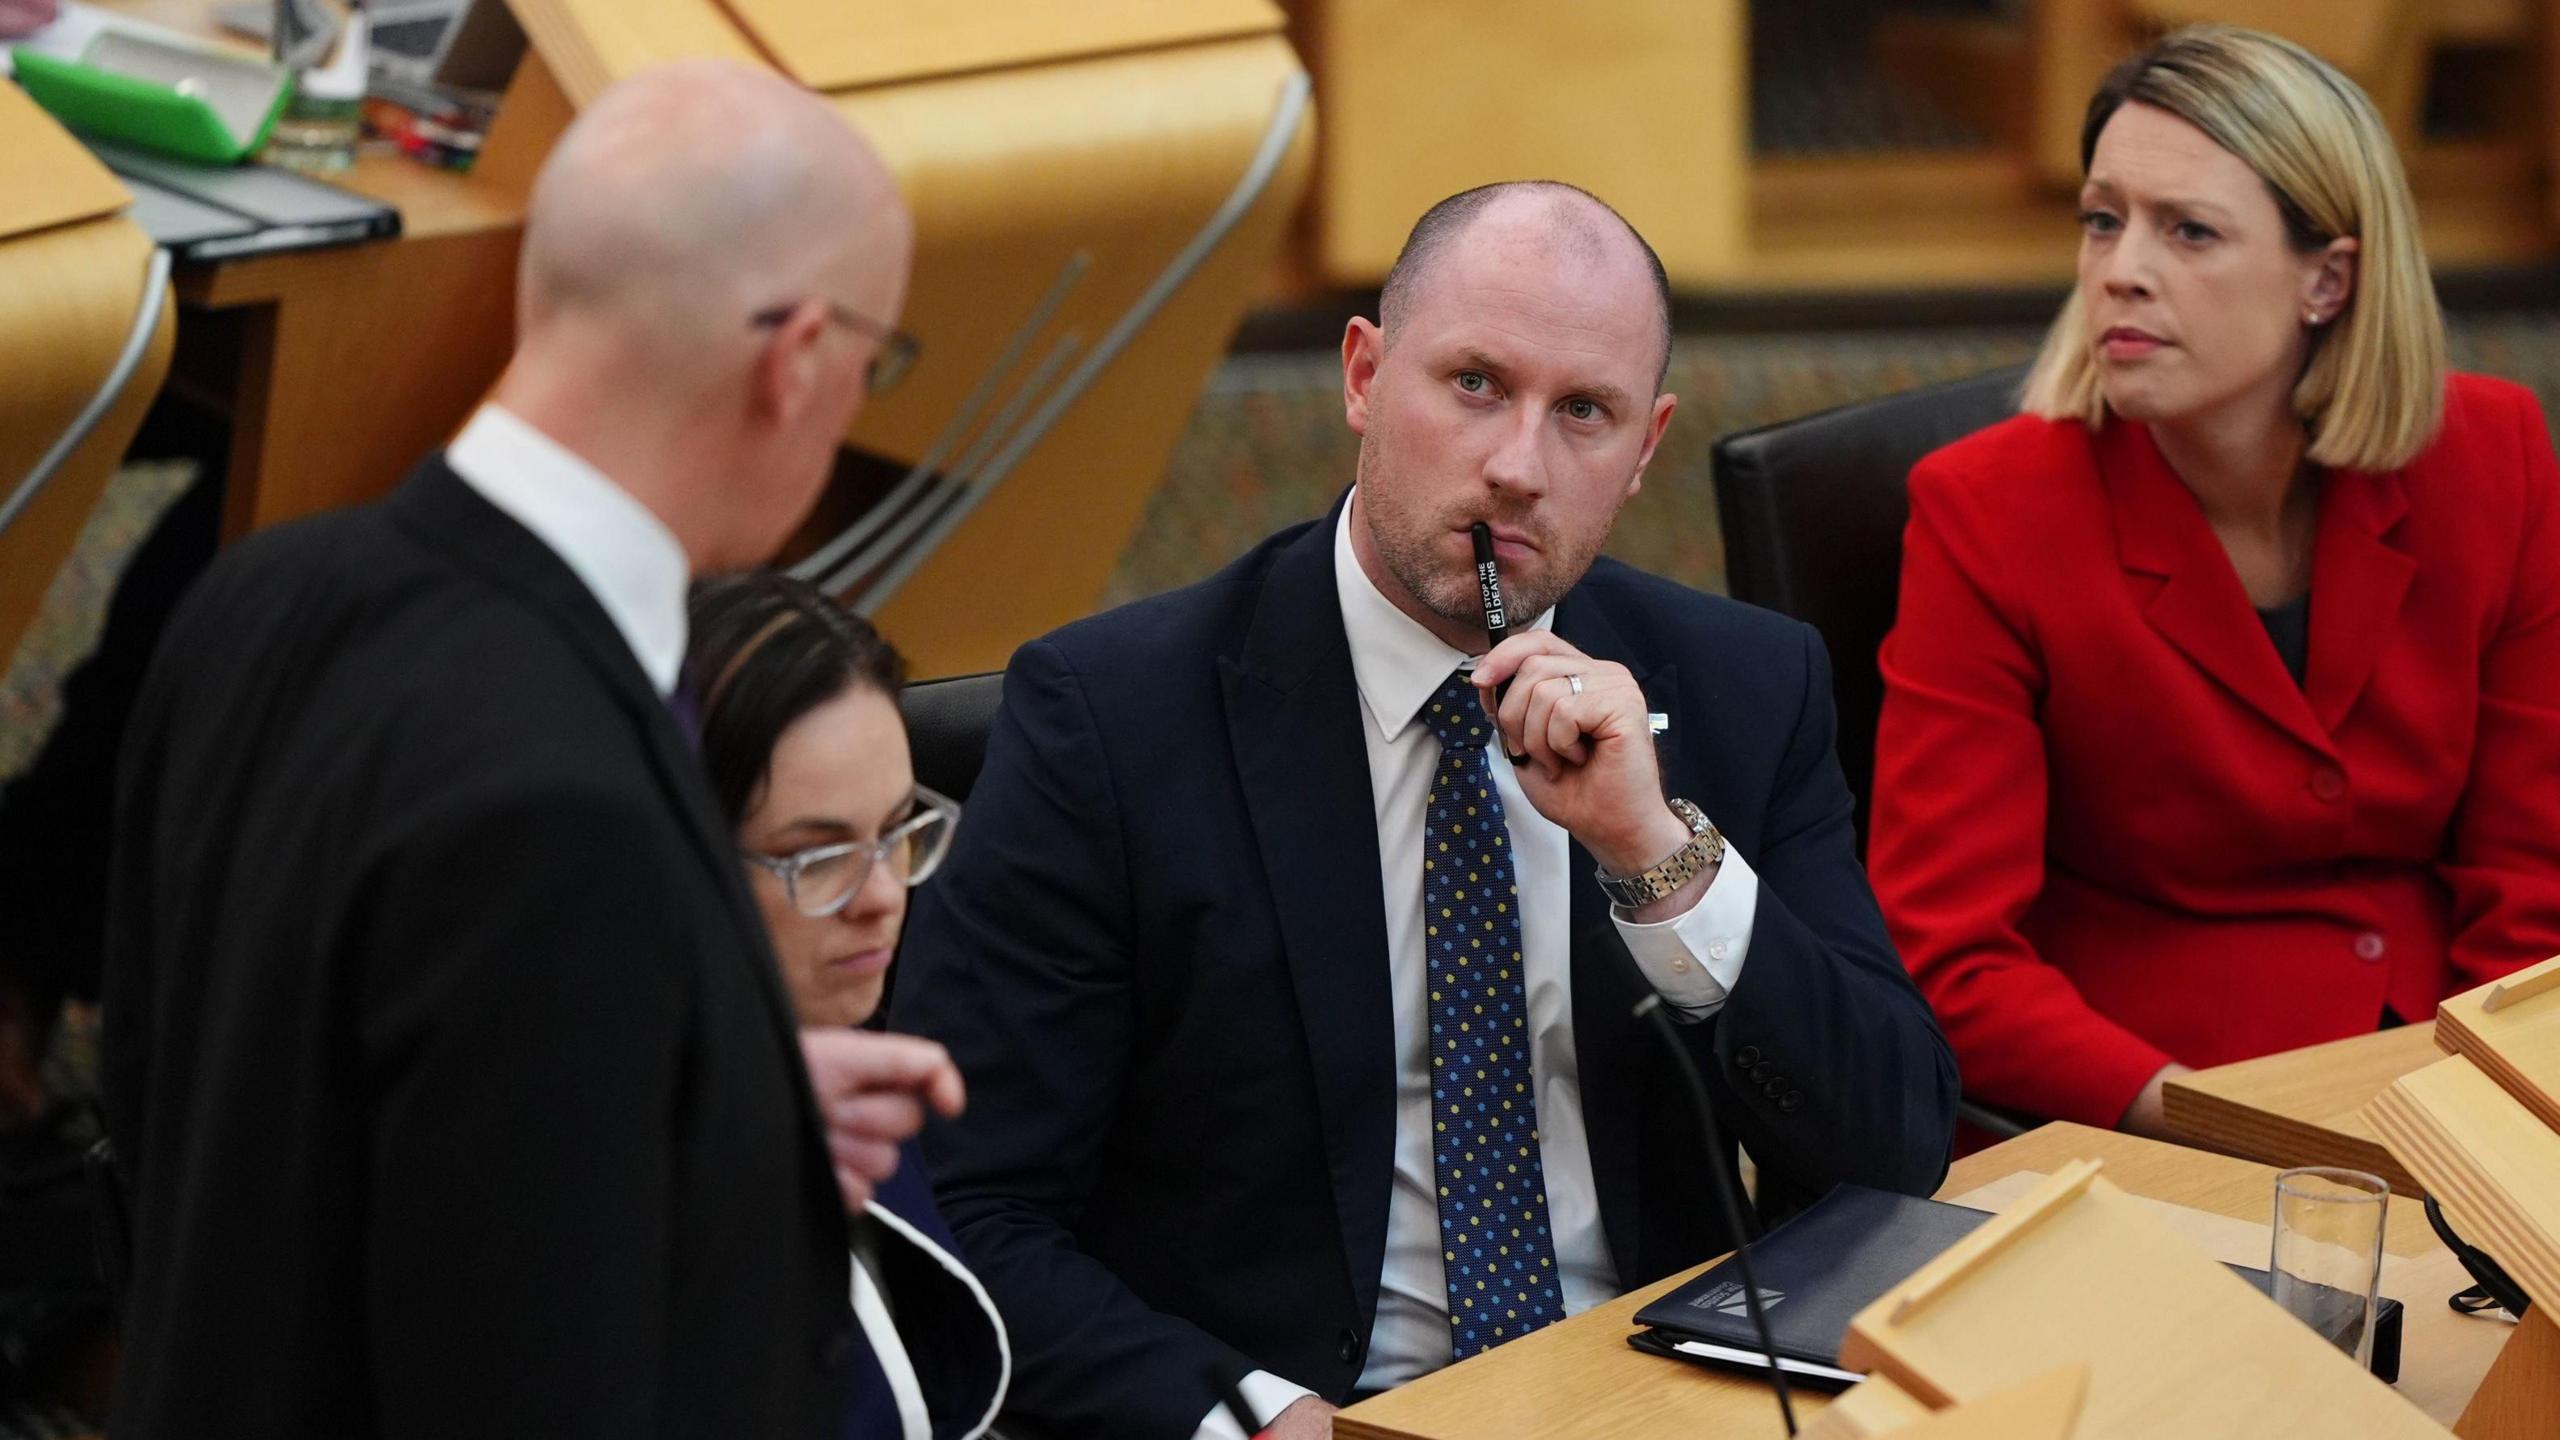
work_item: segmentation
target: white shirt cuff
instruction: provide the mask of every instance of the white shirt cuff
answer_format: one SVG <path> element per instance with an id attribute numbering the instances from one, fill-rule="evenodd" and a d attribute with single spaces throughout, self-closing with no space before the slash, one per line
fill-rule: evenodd
<path id="1" fill-rule="evenodd" d="M 1255 1371 L 1242 1379 L 1237 1386 L 1241 1398 L 1266 1428 L 1286 1408 L 1300 1398 L 1313 1395 L 1312 1391 L 1267 1371 Z M 1216 1404 L 1195 1430 L 1193 1440 L 1250 1440 L 1224 1404 Z"/>
<path id="2" fill-rule="evenodd" d="M 1708 888 L 1695 905 L 1672 919 L 1649 924 L 1633 922 L 1626 907 L 1612 905 L 1611 919 L 1642 973 L 1680 1019 L 1693 1023 L 1710 1017 L 1723 1005 L 1741 977 L 1756 917 L 1759 885 L 1756 873 L 1738 852 L 1728 847 Z"/>

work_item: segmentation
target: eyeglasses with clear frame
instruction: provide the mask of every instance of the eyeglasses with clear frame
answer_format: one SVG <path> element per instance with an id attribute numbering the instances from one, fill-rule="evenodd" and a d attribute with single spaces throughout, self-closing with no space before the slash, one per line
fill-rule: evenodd
<path id="1" fill-rule="evenodd" d="M 828 300 L 827 318 L 834 323 L 879 342 L 879 348 L 868 361 L 865 374 L 866 391 L 874 397 L 894 389 L 921 359 L 922 341 L 907 331 L 878 322 L 835 301 Z M 790 302 L 769 307 L 749 317 L 754 328 L 769 329 L 785 323 L 800 302 Z"/>
<path id="2" fill-rule="evenodd" d="M 836 842 L 778 857 L 742 850 L 745 861 L 779 878 L 795 911 L 813 919 L 839 914 L 866 885 L 876 865 L 886 863 L 909 889 L 928 879 L 946 855 L 962 809 L 959 803 L 919 784 L 914 794 L 918 811 L 876 840 Z"/>

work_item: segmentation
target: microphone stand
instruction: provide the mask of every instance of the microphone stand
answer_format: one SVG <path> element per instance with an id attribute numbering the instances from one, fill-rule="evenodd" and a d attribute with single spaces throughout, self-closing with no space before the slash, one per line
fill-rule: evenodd
<path id="1" fill-rule="evenodd" d="M 1776 1351 L 1749 1256 L 1742 1214 L 1736 1197 L 1740 1187 L 1712 1111 L 1712 1105 L 1701 1076 L 1665 1011 L 1660 995 L 1649 991 L 1634 1008 L 1635 1016 L 1649 1019 L 1673 1058 L 1691 1096 L 1712 1162 L 1728 1228 L 1737 1243 L 1733 1257 L 1744 1292 L 1747 1312 L 1766 1362 L 1788 1437 L 1798 1433 L 1787 1383 Z"/>

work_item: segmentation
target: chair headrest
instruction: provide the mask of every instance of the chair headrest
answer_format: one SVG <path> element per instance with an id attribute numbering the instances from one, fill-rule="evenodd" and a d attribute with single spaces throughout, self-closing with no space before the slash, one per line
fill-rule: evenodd
<path id="1" fill-rule="evenodd" d="M 957 800 L 966 800 L 982 765 L 988 737 L 1002 698 L 1002 672 L 988 672 L 913 683 L 904 688 L 900 704 L 909 737 L 918 782 Z"/>
<path id="2" fill-rule="evenodd" d="M 1907 509 L 1904 487 L 1911 466 L 1938 448 L 2013 415 L 2025 367 L 2007 367 L 1975 376 L 1838 408 L 1724 437 L 1712 449 L 1713 471 L 1727 548 L 1728 586 L 1735 597 L 1818 623 L 1822 603 L 1815 571 L 1842 575 L 1883 573 L 1888 606 Z"/>

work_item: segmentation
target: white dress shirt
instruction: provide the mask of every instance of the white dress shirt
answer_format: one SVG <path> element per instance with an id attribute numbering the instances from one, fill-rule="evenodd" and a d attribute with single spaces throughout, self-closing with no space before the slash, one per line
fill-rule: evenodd
<path id="1" fill-rule="evenodd" d="M 446 462 L 469 487 L 520 524 L 562 559 L 596 598 L 662 697 L 674 692 L 687 640 L 686 599 L 690 565 L 678 539 L 646 506 L 591 465 L 525 421 L 495 404 L 483 404 L 446 452 Z"/>
<path id="2" fill-rule="evenodd" d="M 1398 1078 L 1393 1178 L 1379 1298 L 1359 1389 L 1387 1389 L 1438 1369 L 1452 1359 L 1430 1125 L 1422 865 L 1427 797 L 1440 754 L 1439 741 L 1416 716 L 1454 670 L 1473 663 L 1393 605 L 1361 569 L 1349 536 L 1357 495 L 1336 526 L 1335 565 L 1337 592 L 1359 692 L 1379 841 Z M 1576 1314 L 1621 1293 L 1602 1227 L 1580 1095 L 1570 975 L 1571 885 L 1596 883 L 1588 873 L 1571 873 L 1569 835 L 1530 805 L 1509 763 L 1496 753 L 1489 767 L 1504 807 L 1519 888 L 1531 1060 L 1549 1212 L 1565 1313 Z M 1741 975 L 1756 914 L 1758 879 L 1742 856 L 1728 849 L 1717 874 L 1692 908 L 1670 921 L 1638 925 L 1621 907 L 1611 910 L 1617 930 L 1648 980 L 1683 1019 L 1701 1021 L 1719 1009 Z M 1264 1421 L 1311 1391 L 1259 1370 L 1242 1382 L 1242 1396 Z M 1238 1427 L 1216 1409 L 1196 1432 L 1195 1440 L 1242 1440 Z M 1551 628 L 1552 609 L 1524 628 Z"/>

